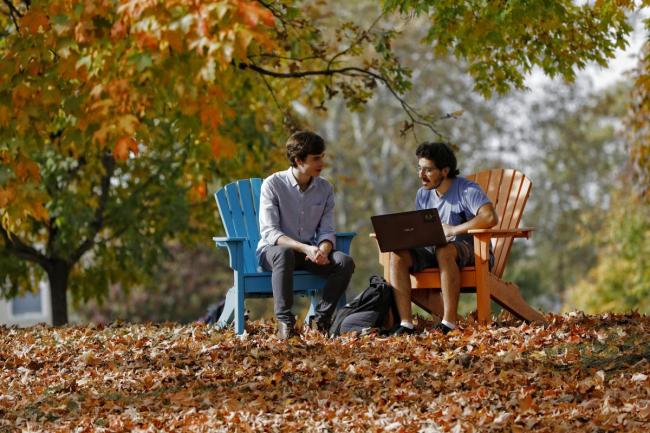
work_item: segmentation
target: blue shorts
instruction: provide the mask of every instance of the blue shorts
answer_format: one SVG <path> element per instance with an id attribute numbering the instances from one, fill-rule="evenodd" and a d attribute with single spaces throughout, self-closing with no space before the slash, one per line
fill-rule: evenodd
<path id="1" fill-rule="evenodd" d="M 425 247 L 415 248 L 410 250 L 412 258 L 413 264 L 410 270 L 411 273 L 419 272 L 427 268 L 438 268 L 438 265 L 435 252 L 436 248 L 434 245 L 430 247 Z M 475 256 L 472 244 L 465 240 L 449 242 L 456 247 L 457 253 L 457 257 L 456 261 L 460 269 L 461 268 L 474 265 Z M 489 267 L 490 271 L 494 263 L 494 256 L 490 250 Z"/>

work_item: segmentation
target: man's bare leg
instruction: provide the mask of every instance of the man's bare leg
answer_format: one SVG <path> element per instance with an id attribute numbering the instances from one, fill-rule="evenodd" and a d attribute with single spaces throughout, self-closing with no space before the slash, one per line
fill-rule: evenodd
<path id="1" fill-rule="evenodd" d="M 460 271 L 456 262 L 457 254 L 456 248 L 452 243 L 445 246 L 436 248 L 436 256 L 438 263 L 440 272 L 441 288 L 443 299 L 444 311 L 443 320 L 451 324 L 455 324 L 457 320 L 457 311 L 459 302 L 460 286 Z"/>
<path id="2" fill-rule="evenodd" d="M 390 253 L 390 282 L 395 290 L 395 300 L 401 321 L 413 322 L 411 307 L 411 286 L 409 269 L 412 267 L 412 259 L 410 251 L 406 250 L 402 250 Z"/>

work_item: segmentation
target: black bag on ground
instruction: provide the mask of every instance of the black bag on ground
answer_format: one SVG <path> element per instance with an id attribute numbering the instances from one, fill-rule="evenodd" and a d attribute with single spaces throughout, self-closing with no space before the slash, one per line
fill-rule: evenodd
<path id="1" fill-rule="evenodd" d="M 381 326 L 385 320 L 390 308 L 397 319 L 398 316 L 396 306 L 394 299 L 392 286 L 387 283 L 385 279 L 376 275 L 370 276 L 369 286 L 351 301 L 342 308 L 338 310 L 329 331 L 330 337 L 338 336 L 345 333 L 352 332 L 361 333 L 371 328 L 377 328 Z"/>
<path id="2" fill-rule="evenodd" d="M 216 324 L 218 321 L 224 309 L 225 305 L 225 298 L 221 299 L 215 304 L 210 305 L 207 312 L 204 316 L 199 319 L 200 322 L 207 324 Z"/>

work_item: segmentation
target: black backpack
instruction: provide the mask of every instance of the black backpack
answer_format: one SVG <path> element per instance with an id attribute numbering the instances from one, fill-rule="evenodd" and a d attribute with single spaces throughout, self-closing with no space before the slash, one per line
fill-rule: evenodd
<path id="1" fill-rule="evenodd" d="M 370 277 L 368 287 L 351 301 L 342 308 L 338 310 L 329 331 L 330 337 L 341 335 L 342 333 L 353 332 L 361 333 L 370 328 L 377 328 L 381 326 L 385 320 L 391 308 L 395 318 L 399 320 L 393 293 L 393 287 L 387 283 L 385 279 L 376 275 Z"/>

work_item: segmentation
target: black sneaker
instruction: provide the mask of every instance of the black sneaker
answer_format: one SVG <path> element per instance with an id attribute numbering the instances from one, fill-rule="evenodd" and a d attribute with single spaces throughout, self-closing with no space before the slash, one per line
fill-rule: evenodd
<path id="1" fill-rule="evenodd" d="M 322 334 L 327 335 L 329 331 L 331 325 L 329 320 L 326 320 L 321 318 L 319 319 L 315 316 L 311 316 L 308 321 L 308 325 L 311 330 L 319 332 Z"/>
<path id="2" fill-rule="evenodd" d="M 445 335 L 454 330 L 441 322 L 440 322 L 434 326 L 432 330 L 435 332 L 436 331 L 441 333 L 444 335 Z"/>
<path id="3" fill-rule="evenodd" d="M 414 335 L 418 332 L 414 329 L 408 328 L 401 325 L 398 325 L 388 330 L 382 331 L 379 335 L 385 336 L 389 336 L 410 335 Z"/>

